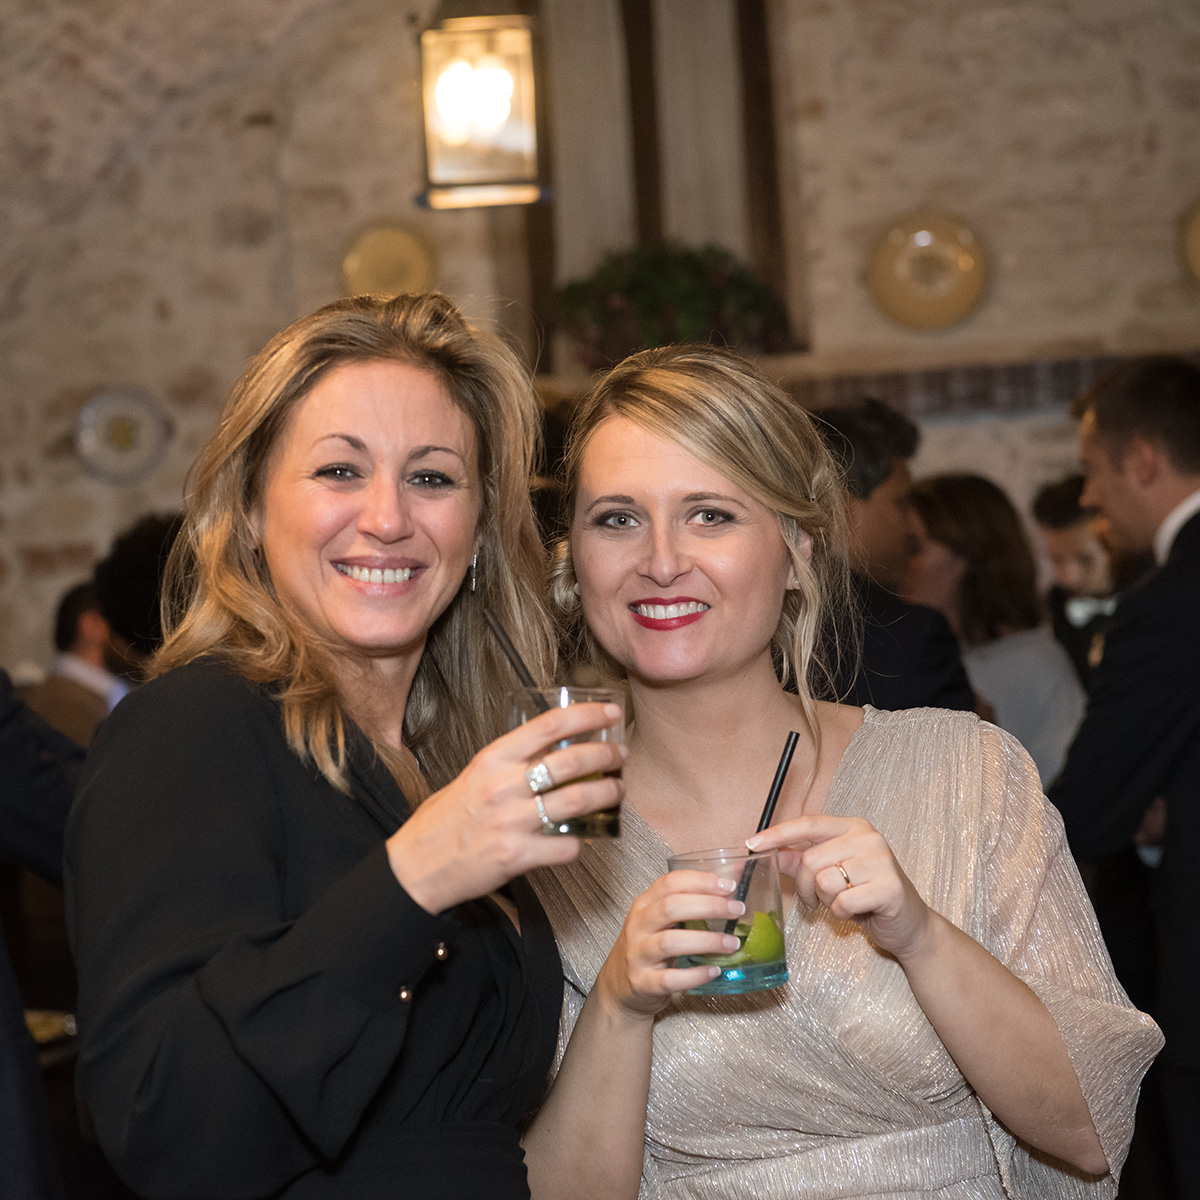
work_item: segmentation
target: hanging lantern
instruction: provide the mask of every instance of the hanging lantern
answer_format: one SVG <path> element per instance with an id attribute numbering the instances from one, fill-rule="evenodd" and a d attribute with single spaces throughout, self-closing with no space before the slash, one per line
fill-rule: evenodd
<path id="1" fill-rule="evenodd" d="M 478 14 L 482 4 L 443 3 L 436 25 L 421 34 L 427 188 L 419 200 L 433 209 L 534 203 L 544 197 L 540 169 L 535 77 L 535 21 L 528 13 L 513 11 L 490 15 L 460 15 L 464 6 Z"/>

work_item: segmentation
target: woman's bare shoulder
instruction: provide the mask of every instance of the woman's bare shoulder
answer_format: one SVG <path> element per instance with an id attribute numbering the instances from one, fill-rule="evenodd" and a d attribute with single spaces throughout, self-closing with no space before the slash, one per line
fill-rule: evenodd
<path id="1" fill-rule="evenodd" d="M 822 701 L 816 701 L 816 710 L 822 738 L 822 758 L 838 761 L 863 725 L 866 717 L 866 712 L 862 707 Z"/>

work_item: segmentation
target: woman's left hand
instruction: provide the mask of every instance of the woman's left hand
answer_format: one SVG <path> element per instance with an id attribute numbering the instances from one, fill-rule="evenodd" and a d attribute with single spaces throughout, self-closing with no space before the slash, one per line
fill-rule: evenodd
<path id="1" fill-rule="evenodd" d="M 752 850 L 779 849 L 780 869 L 795 877 L 799 899 L 809 908 L 826 905 L 835 918 L 859 921 L 877 947 L 896 956 L 903 963 L 906 958 L 919 953 L 929 938 L 931 911 L 898 863 L 887 840 L 869 822 L 861 818 L 819 815 L 797 817 L 754 835 L 746 842 Z"/>

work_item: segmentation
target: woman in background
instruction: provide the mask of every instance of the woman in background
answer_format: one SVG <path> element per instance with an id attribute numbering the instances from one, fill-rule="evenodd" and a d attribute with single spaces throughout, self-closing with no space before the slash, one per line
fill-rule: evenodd
<path id="1" fill-rule="evenodd" d="M 589 843 L 574 863 L 534 874 L 568 969 L 567 1028 L 587 998 L 642 992 L 627 1005 L 652 1032 L 653 1057 L 621 1064 L 646 1125 L 644 1151 L 594 1165 L 590 1179 L 608 1170 L 608 1197 L 804 1200 L 871 1196 L 1030 1200 L 1111 1195 L 1129 1142 L 1138 1081 L 1162 1041 L 1153 1021 L 1130 1008 L 1113 976 L 1056 813 L 1045 802 L 1029 757 L 1010 736 L 968 714 L 936 710 L 878 712 L 816 700 L 825 676 L 813 648 L 828 643 L 847 596 L 842 480 L 811 419 L 746 361 L 713 347 L 678 347 L 633 355 L 600 382 L 578 411 L 567 457 L 570 533 L 556 554 L 551 595 L 591 662 L 628 683 L 633 705 L 621 841 Z M 770 830 L 748 839 L 753 848 L 779 847 L 789 881 L 785 929 L 790 982 L 780 989 L 739 996 L 671 996 L 714 977 L 718 967 L 675 968 L 674 956 L 731 950 L 723 935 L 681 925 L 702 916 L 736 917 L 738 902 L 715 908 L 710 874 L 664 871 L 668 853 L 741 844 L 753 831 L 789 730 L 803 733 Z M 596 1126 L 611 1116 L 598 1096 Z"/>
<path id="2" fill-rule="evenodd" d="M 942 611 L 961 642 L 963 660 L 972 686 L 992 709 L 996 723 L 1016 737 L 1034 760 L 1043 788 L 1057 775 L 1083 716 L 1087 698 L 1066 652 L 1043 625 L 1034 556 L 1017 510 L 999 487 L 979 475 L 950 473 L 924 478 L 913 488 L 912 499 L 924 527 L 921 552 L 912 560 L 903 590 L 904 598 Z"/>

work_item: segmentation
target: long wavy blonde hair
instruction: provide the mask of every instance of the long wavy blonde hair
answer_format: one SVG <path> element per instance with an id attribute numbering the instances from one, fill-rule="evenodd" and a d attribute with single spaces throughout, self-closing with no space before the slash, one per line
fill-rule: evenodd
<path id="1" fill-rule="evenodd" d="M 542 599 L 545 578 L 542 551 L 527 491 L 539 444 L 540 411 L 527 372 L 500 339 L 469 326 L 451 302 L 440 294 L 405 294 L 390 298 L 359 296 L 328 304 L 284 329 L 252 360 L 230 395 L 219 424 L 189 473 L 184 526 L 167 563 L 163 600 L 165 641 L 153 664 L 158 674 L 206 655 L 219 656 L 251 682 L 268 685 L 279 698 L 288 743 L 301 758 L 312 761 L 334 786 L 346 791 L 346 718 L 353 708 L 337 684 L 338 653 L 278 598 L 254 533 L 252 517 L 262 495 L 269 457 L 294 408 L 335 366 L 388 359 L 428 370 L 471 421 L 477 441 L 481 499 L 477 591 L 463 586 L 432 627 L 407 700 L 402 740 L 421 768 L 418 775 L 407 756 L 373 737 L 375 748 L 414 802 L 450 781 L 480 747 L 504 730 L 503 695 L 515 682 L 484 621 L 485 605 L 501 618 L 535 675 L 548 680 L 553 672 L 553 639 Z"/>
<path id="2" fill-rule="evenodd" d="M 816 744 L 820 742 L 813 696 L 834 696 L 841 658 L 856 653 L 852 595 L 847 554 L 848 531 L 842 474 L 810 416 L 750 363 L 734 353 L 707 345 L 682 345 L 639 352 L 620 363 L 594 387 L 576 411 L 568 437 L 564 471 L 566 512 L 573 515 L 581 465 L 592 434 L 610 417 L 624 417 L 652 433 L 670 439 L 707 466 L 725 476 L 775 514 L 799 585 L 787 592 L 772 642 L 772 655 L 780 682 L 795 687 Z M 583 619 L 568 536 L 555 545 L 551 567 L 550 602 L 564 624 L 567 652 L 608 676 L 620 676 L 620 669 L 595 640 Z M 804 551 L 811 538 L 811 559 Z"/>

